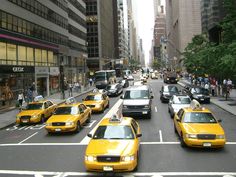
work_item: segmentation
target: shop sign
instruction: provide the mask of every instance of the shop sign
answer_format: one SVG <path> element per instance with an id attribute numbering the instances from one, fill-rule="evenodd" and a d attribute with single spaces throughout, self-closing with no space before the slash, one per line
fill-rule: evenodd
<path id="1" fill-rule="evenodd" d="M 47 67 L 35 67 L 35 73 L 38 75 L 42 75 L 50 73 L 49 72 L 49 68 Z"/>
<path id="2" fill-rule="evenodd" d="M 3 65 L 1 66 L 0 67 L 0 73 L 34 73 L 34 67 L 26 66 L 7 66 Z"/>
<path id="3" fill-rule="evenodd" d="M 50 75 L 53 76 L 58 76 L 60 72 L 59 71 L 59 67 L 50 67 Z"/>

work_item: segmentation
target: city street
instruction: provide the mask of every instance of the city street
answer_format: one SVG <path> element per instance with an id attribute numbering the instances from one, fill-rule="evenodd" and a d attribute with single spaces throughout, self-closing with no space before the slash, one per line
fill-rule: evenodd
<path id="1" fill-rule="evenodd" d="M 132 173 L 118 174 L 106 174 L 107 176 L 186 176 L 228 176 L 226 175 L 236 176 L 236 117 L 213 104 L 203 105 L 212 110 L 217 119 L 222 119 L 222 125 L 226 134 L 227 142 L 224 149 L 207 149 L 181 148 L 178 136 L 174 133 L 173 121 L 170 117 L 167 108 L 167 104 L 161 103 L 159 91 L 163 84 L 163 80 L 153 80 L 149 79 L 148 82 L 152 88 L 154 96 L 152 108 L 152 119 L 137 119 L 141 127 L 142 136 L 141 139 L 141 147 L 139 163 L 137 171 Z M 83 127 L 79 133 L 67 133 L 56 135 L 48 135 L 44 128 L 45 124 L 28 126 L 12 126 L 0 131 L 0 177 L 21 176 L 48 176 L 61 176 L 104 176 L 105 174 L 89 173 L 85 171 L 84 162 L 84 153 L 89 139 L 86 136 L 99 122 L 108 112 L 112 112 L 120 106 L 119 96 L 110 98 L 110 108 L 103 113 L 93 114 L 91 122 Z M 82 97 L 78 97 L 78 101 L 82 101 Z"/>

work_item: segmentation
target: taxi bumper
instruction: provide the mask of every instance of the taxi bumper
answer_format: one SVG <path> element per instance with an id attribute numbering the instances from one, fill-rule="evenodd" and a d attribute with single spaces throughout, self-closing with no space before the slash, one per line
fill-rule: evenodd
<path id="1" fill-rule="evenodd" d="M 207 140 L 194 139 L 187 138 L 186 140 L 185 138 L 185 142 L 187 146 L 193 147 L 208 148 L 217 148 L 224 147 L 224 146 L 226 142 L 226 140 L 224 139 Z"/>
<path id="2" fill-rule="evenodd" d="M 74 132 L 75 131 L 77 127 L 75 126 L 46 126 L 45 129 L 49 132 L 54 133 L 58 132 L 56 133 L 63 132 Z"/>

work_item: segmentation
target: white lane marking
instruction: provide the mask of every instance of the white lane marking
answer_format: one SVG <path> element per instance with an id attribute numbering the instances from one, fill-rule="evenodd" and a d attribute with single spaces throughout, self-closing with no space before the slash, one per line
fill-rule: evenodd
<path id="1" fill-rule="evenodd" d="M 89 123 L 90 124 L 82 127 L 86 128 L 91 128 L 96 121 L 97 123 L 97 120 L 93 120 L 93 121 Z"/>
<path id="2" fill-rule="evenodd" d="M 117 112 L 122 102 L 122 101 L 120 98 L 116 103 L 107 113 L 97 124 L 90 132 L 90 134 L 93 134 L 94 132 L 97 128 L 101 121 L 105 118 L 111 117 L 113 114 Z M 90 139 L 87 135 L 86 137 L 84 137 L 82 141 L 81 140 L 80 144 L 85 145 L 87 145 L 89 142 L 91 138 Z"/>
<path id="3" fill-rule="evenodd" d="M 163 131 L 159 130 L 160 142 L 163 142 L 162 132 Z"/>
<path id="4" fill-rule="evenodd" d="M 131 176 L 129 175 L 136 176 L 227 176 L 225 175 L 235 176 L 236 174 L 236 172 L 138 172 L 136 173 L 122 173 L 122 176 Z M 10 170 L 0 170 L 0 174 L 7 174 L 26 175 L 34 175 L 38 177 L 39 177 L 39 175 L 45 176 L 43 175 L 50 175 L 63 177 L 70 176 L 100 176 L 102 175 L 98 173 L 80 172 L 57 172 L 39 171 L 28 171 Z"/>
<path id="5" fill-rule="evenodd" d="M 157 112 L 157 107 L 155 105 L 155 112 Z"/>
<path id="6" fill-rule="evenodd" d="M 15 144 L 0 144 L 0 147 L 21 146 L 81 146 L 88 145 L 83 143 L 79 142 L 81 143 L 31 143 Z M 140 145 L 178 145 L 181 143 L 179 142 L 140 142 Z M 236 145 L 236 142 L 227 142 L 226 145 Z"/>
<path id="7" fill-rule="evenodd" d="M 36 132 L 30 136 L 22 141 L 17 144 L 21 144 L 29 139 L 35 135 L 39 133 L 37 132 Z"/>

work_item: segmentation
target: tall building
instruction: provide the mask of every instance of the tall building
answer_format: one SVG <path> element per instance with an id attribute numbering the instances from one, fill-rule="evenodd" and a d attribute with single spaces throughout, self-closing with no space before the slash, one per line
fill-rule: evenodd
<path id="1" fill-rule="evenodd" d="M 87 25 L 87 31 L 88 53 L 88 57 L 87 64 L 91 72 L 94 72 L 98 70 L 105 69 L 110 69 L 112 66 L 112 59 L 117 58 L 118 48 L 114 40 L 118 38 L 114 35 L 117 35 L 116 29 L 114 27 L 115 23 L 117 23 L 117 15 L 113 15 L 117 13 L 117 0 L 85 0 L 86 5 Z"/>
<path id="2" fill-rule="evenodd" d="M 218 24 L 223 18 L 225 16 L 225 12 L 223 6 L 223 1 L 219 0 L 201 0 L 201 11 L 202 29 L 203 33 L 207 34 L 209 36 L 209 40 L 216 43 L 219 43 L 220 40 L 221 30 Z"/>
<path id="3" fill-rule="evenodd" d="M 167 46 L 168 58 L 170 65 L 173 69 L 181 69 L 181 67 L 179 63 L 181 61 L 180 59 L 180 55 L 184 50 L 188 43 L 191 42 L 193 36 L 199 34 L 201 34 L 201 14 L 200 1 L 198 0 L 166 0 L 167 28 Z"/>
<path id="4" fill-rule="evenodd" d="M 42 0 L 32 0 L 28 1 L 22 0 L 2 0 L 0 8 L 0 95 L 1 99 L 0 107 L 8 106 L 13 104 L 19 92 L 26 92 L 35 82 L 35 88 L 38 93 L 45 96 L 59 91 L 60 89 L 64 89 L 64 82 L 75 82 L 80 81 L 82 84 L 85 80 L 87 51 L 86 48 L 86 28 L 85 3 L 80 0 L 50 0 L 46 1 Z"/>

